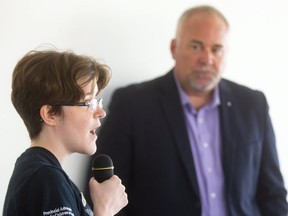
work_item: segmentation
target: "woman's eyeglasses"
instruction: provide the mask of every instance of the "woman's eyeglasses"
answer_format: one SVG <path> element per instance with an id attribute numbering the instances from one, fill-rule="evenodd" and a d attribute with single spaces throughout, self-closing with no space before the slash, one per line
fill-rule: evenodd
<path id="1" fill-rule="evenodd" d="M 82 102 L 64 102 L 53 104 L 56 106 L 87 106 L 89 110 L 90 110 L 94 112 L 96 111 L 98 107 L 103 108 L 103 100 L 101 97 L 98 101 L 96 98 L 91 99 L 93 100 Z"/>

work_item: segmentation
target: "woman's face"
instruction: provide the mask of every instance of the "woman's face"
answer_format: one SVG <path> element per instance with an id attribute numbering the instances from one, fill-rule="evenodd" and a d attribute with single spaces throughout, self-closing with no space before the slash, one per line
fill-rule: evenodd
<path id="1" fill-rule="evenodd" d="M 87 106 L 63 106 L 63 114 L 59 120 L 59 122 L 57 125 L 57 130 L 58 136 L 63 144 L 66 152 L 70 153 L 74 153 L 74 152 L 91 155 L 96 152 L 96 141 L 97 137 L 96 133 L 96 129 L 101 126 L 100 119 L 105 117 L 106 115 L 105 111 L 100 107 L 98 105 L 96 111 L 89 110 Z M 89 101 L 96 97 L 96 95 L 98 92 L 98 88 L 95 79 L 83 87 L 83 90 L 85 94 L 84 98 L 80 102 Z M 79 80 L 78 84 L 81 86 L 81 81 L 83 80 Z"/>

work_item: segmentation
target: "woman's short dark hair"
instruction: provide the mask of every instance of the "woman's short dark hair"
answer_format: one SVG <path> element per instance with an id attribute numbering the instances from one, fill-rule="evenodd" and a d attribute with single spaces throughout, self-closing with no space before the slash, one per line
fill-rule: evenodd
<path id="1" fill-rule="evenodd" d="M 87 81 L 82 85 L 88 84 L 91 80 L 97 80 L 98 93 L 109 83 L 111 75 L 109 67 L 96 61 L 93 57 L 82 55 L 77 55 L 71 51 L 58 52 L 53 50 L 48 51 L 29 51 L 17 64 L 13 72 L 12 81 L 12 88 L 11 99 L 14 106 L 26 125 L 30 138 L 32 139 L 38 136 L 42 128 L 42 124 L 40 114 L 40 108 L 44 105 L 51 105 L 51 112 L 56 115 L 60 115 L 62 109 L 58 106 L 54 106 L 52 105 L 60 101 L 71 102 L 75 102 L 84 98 L 84 93 L 81 86 L 77 83 L 78 80 L 83 78 Z"/>

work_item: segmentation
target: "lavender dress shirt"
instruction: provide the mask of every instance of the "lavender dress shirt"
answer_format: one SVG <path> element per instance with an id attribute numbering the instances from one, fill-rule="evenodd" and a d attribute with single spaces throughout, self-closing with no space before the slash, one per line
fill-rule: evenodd
<path id="1" fill-rule="evenodd" d="M 199 187 L 202 213 L 202 216 L 227 216 L 227 211 L 225 197 L 225 186 L 221 155 L 221 138 L 218 106 L 220 105 L 219 88 L 215 88 L 212 100 L 206 105 L 197 111 L 190 102 L 186 94 L 177 82 L 176 80 L 185 117 L 192 155 L 194 160 L 195 168 Z"/>

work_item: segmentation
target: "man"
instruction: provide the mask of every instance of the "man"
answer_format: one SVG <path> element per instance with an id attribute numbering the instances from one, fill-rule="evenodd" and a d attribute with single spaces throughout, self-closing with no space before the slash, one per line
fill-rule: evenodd
<path id="1" fill-rule="evenodd" d="M 177 28 L 176 36 L 171 43 L 171 52 L 175 62 L 175 67 L 165 75 L 150 81 L 139 84 L 135 84 L 115 91 L 110 104 L 110 112 L 102 128 L 97 142 L 98 148 L 97 153 L 106 153 L 114 160 L 115 172 L 122 180 L 126 188 L 130 203 L 121 211 L 120 215 L 139 216 L 251 216 L 270 215 L 287 216 L 288 208 L 286 198 L 287 194 L 279 167 L 274 134 L 268 111 L 268 105 L 264 94 L 221 78 L 226 54 L 229 25 L 224 16 L 215 8 L 208 6 L 199 6 L 188 10 L 181 16 Z"/>

